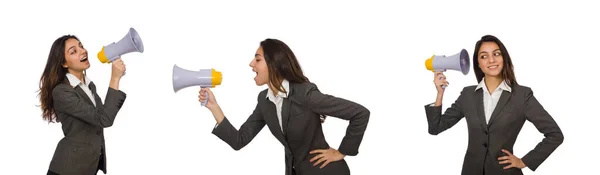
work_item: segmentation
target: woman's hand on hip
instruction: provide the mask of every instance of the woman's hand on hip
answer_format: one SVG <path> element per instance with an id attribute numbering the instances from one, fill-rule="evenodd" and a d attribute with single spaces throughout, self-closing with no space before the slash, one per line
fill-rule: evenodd
<path id="1" fill-rule="evenodd" d="M 312 166 L 317 166 L 318 164 L 323 163 L 319 168 L 323 168 L 327 165 L 332 162 L 338 161 L 343 159 L 345 156 L 337 150 L 333 149 L 334 148 L 330 148 L 328 149 L 319 149 L 310 151 L 310 154 L 318 154 L 311 159 L 310 162 L 314 162 Z"/>
<path id="2" fill-rule="evenodd" d="M 218 108 L 218 104 L 217 103 L 216 98 L 212 92 L 209 88 L 201 88 L 201 89 L 199 92 L 199 102 L 201 103 L 207 99 L 208 98 L 207 102 L 205 106 L 207 108 L 212 111 L 217 108 Z"/>
<path id="3" fill-rule="evenodd" d="M 514 168 L 518 168 L 521 169 L 525 167 L 527 167 L 526 166 L 523 161 L 519 158 L 515 156 L 508 151 L 504 149 L 502 149 L 502 153 L 503 152 L 508 156 L 503 156 L 498 158 L 499 164 L 509 164 L 509 165 L 504 167 L 504 169 Z"/>

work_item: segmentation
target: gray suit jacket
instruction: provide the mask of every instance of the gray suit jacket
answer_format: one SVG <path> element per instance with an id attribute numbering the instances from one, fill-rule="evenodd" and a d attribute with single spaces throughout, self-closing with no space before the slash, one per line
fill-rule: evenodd
<path id="1" fill-rule="evenodd" d="M 285 149 L 285 153 L 286 175 L 292 175 L 292 167 L 297 175 L 349 175 L 350 171 L 348 166 L 344 160 L 330 163 L 322 169 L 317 166 L 313 166 L 309 160 L 316 155 L 308 153 L 315 149 L 326 149 L 330 148 L 324 137 L 320 121 L 319 114 L 328 115 L 350 121 L 346 133 L 338 150 L 344 155 L 353 156 L 358 154 L 358 150 L 368 123 L 370 115 L 370 111 L 361 105 L 344 99 L 321 93 L 315 84 L 311 83 L 304 83 L 300 84 L 290 83 L 290 86 L 288 98 L 284 98 L 282 112 L 283 134 L 282 132 L 277 117 L 275 105 L 266 98 L 267 89 L 258 94 L 258 103 L 254 111 L 238 131 L 226 118 L 211 132 L 228 144 L 235 150 L 239 150 L 245 146 L 267 125 L 271 132 L 283 145 Z"/>
<path id="2" fill-rule="evenodd" d="M 49 167 L 50 170 L 61 175 L 95 175 L 99 169 L 106 173 L 106 159 L 105 142 L 102 128 L 111 127 L 118 112 L 126 99 L 126 95 L 124 92 L 109 88 L 107 92 L 104 105 L 96 92 L 96 88 L 93 82 L 88 86 L 94 95 L 97 106 L 95 107 L 81 87 L 77 86 L 74 88 L 67 83 L 61 83 L 54 88 L 52 92 L 55 111 L 58 118 L 63 128 L 64 138 L 59 141 Z"/>
<path id="3" fill-rule="evenodd" d="M 535 98 L 532 90 L 528 87 L 516 85 L 511 92 L 503 91 L 496 107 L 491 116 L 489 123 L 487 125 L 485 120 L 482 89 L 475 90 L 475 86 L 465 87 L 456 101 L 442 114 L 442 106 L 434 107 L 427 105 L 425 107 L 430 135 L 436 135 L 444 131 L 453 126 L 464 117 L 466 119 L 468 128 L 468 147 L 464 159 L 462 171 L 462 175 L 480 175 L 485 173 L 485 175 L 522 175 L 521 169 L 515 168 L 504 170 L 502 169 L 509 164 L 499 164 L 498 158 L 505 155 L 500 149 L 505 149 L 514 154 L 513 147 L 519 133 L 526 120 L 531 122 L 545 137 L 536 147 L 521 158 L 524 163 L 534 172 L 545 159 L 563 142 L 563 135 L 561 130 L 555 121 Z M 515 153 L 518 155 L 523 153 Z"/>

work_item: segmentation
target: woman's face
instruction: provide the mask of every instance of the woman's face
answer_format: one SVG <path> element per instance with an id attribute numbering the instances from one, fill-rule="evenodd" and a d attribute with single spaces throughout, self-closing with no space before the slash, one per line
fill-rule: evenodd
<path id="1" fill-rule="evenodd" d="M 252 67 L 253 72 L 257 73 L 255 78 L 254 78 L 256 85 L 261 86 L 268 83 L 269 81 L 269 74 L 267 64 L 264 58 L 264 53 L 262 47 L 259 47 L 256 52 L 255 55 L 254 59 L 250 62 L 249 66 Z"/>
<path id="2" fill-rule="evenodd" d="M 87 50 L 85 49 L 81 43 L 81 42 L 76 39 L 72 38 L 69 38 L 65 43 L 65 62 L 62 67 L 68 68 L 70 73 L 71 72 L 81 72 L 89 68 L 90 67 L 90 63 L 89 63 Z"/>
<path id="3" fill-rule="evenodd" d="M 478 59 L 479 67 L 485 75 L 486 76 L 496 77 L 500 77 L 503 67 L 503 59 L 502 54 L 498 45 L 494 42 L 483 42 L 480 47 L 479 53 L 477 53 L 478 55 Z"/>

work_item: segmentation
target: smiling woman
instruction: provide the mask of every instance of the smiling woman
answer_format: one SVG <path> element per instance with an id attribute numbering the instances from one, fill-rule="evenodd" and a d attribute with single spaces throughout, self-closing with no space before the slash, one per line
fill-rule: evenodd
<path id="1" fill-rule="evenodd" d="M 112 76 L 104 105 L 96 92 L 96 88 L 93 82 L 86 76 L 85 72 L 90 66 L 87 51 L 77 37 L 70 35 L 65 35 L 55 40 L 50 50 L 45 69 L 40 79 L 40 88 L 39 92 L 43 119 L 49 122 L 61 122 L 63 131 L 64 137 L 59 141 L 49 167 L 48 174 L 59 174 L 63 175 L 74 174 L 96 174 L 99 169 L 106 173 L 106 161 L 105 156 L 103 128 L 111 126 L 127 95 L 118 89 L 120 79 L 126 67 L 120 59 L 112 63 Z"/>
<path id="2" fill-rule="evenodd" d="M 442 114 L 442 102 L 444 90 L 441 86 L 448 84 L 444 75 L 440 72 L 436 72 L 434 76 L 434 83 L 438 92 L 436 100 L 434 104 L 425 105 L 425 109 L 430 135 L 436 135 L 452 127 L 464 117 L 467 122 L 469 132 L 469 141 L 463 164 L 462 174 L 466 175 L 483 174 L 490 175 L 501 174 L 522 175 L 522 168 L 528 167 L 534 172 L 563 141 L 562 131 L 554 120 L 536 99 L 531 88 L 519 85 L 516 80 L 510 55 L 502 42 L 494 36 L 485 35 L 476 44 L 473 60 L 476 79 L 479 84 L 465 87 L 456 101 Z M 513 147 L 520 131 L 526 121 L 530 121 L 545 137 L 535 148 L 520 158 L 513 154 Z"/>
<path id="3" fill-rule="evenodd" d="M 514 68 L 509 54 L 506 48 L 502 42 L 497 38 L 490 35 L 485 36 L 477 43 L 475 48 L 476 58 L 473 59 L 473 63 L 479 67 L 474 67 L 474 70 L 476 77 L 477 82 L 481 82 L 486 76 L 489 80 L 494 78 L 496 81 L 500 81 L 505 80 L 508 86 L 518 85 L 514 73 Z"/>

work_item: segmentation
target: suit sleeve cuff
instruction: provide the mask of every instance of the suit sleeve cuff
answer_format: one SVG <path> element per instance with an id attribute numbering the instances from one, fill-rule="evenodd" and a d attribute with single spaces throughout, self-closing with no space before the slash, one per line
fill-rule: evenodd
<path id="1" fill-rule="evenodd" d="M 435 102 L 427 104 L 426 103 L 425 107 L 441 107 L 439 106 L 435 106 Z"/>
<path id="2" fill-rule="evenodd" d="M 112 89 L 114 88 L 109 87 L 108 90 L 109 93 L 115 93 L 119 95 L 121 99 L 122 97 L 123 99 L 126 98 L 127 94 L 126 96 L 126 93 L 120 90 Z"/>
<path id="3" fill-rule="evenodd" d="M 535 171 L 539 165 L 539 163 L 537 163 L 533 160 L 531 156 L 527 155 L 526 155 L 521 158 L 521 160 L 526 166 L 528 168 L 532 171 Z"/>
<path id="4" fill-rule="evenodd" d="M 358 153 L 358 151 L 354 150 L 350 151 L 352 150 L 348 150 L 343 148 L 339 148 L 338 151 L 342 154 L 346 156 L 356 156 Z"/>
<path id="5" fill-rule="evenodd" d="M 228 129 L 227 125 L 231 125 L 225 116 L 224 118 L 221 122 L 220 124 L 216 124 L 212 131 L 212 133 L 218 136 L 221 134 L 226 133 L 227 133 L 227 127 Z"/>

